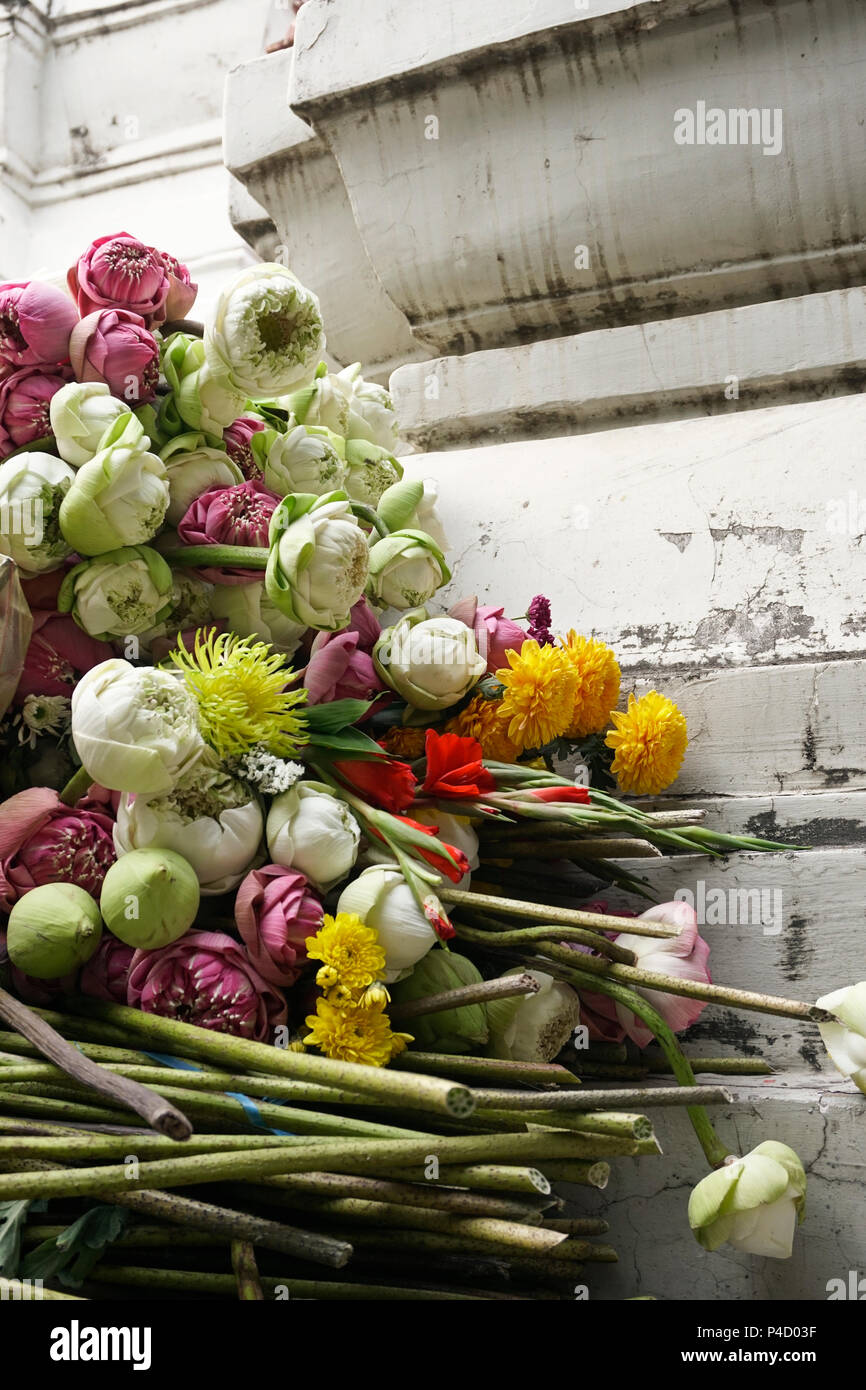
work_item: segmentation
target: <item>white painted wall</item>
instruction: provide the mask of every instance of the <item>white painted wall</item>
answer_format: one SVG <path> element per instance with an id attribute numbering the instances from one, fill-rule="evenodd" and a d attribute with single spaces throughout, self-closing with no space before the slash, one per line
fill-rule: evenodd
<path id="1" fill-rule="evenodd" d="M 266 42 L 287 30 L 292 14 L 270 0 L 26 0 L 0 21 L 0 277 L 19 279 L 35 272 L 62 272 L 95 236 L 126 229 L 186 262 L 200 285 L 199 314 L 204 313 L 227 278 L 252 259 L 252 254 L 233 229 L 229 217 L 229 177 L 222 163 L 222 108 L 225 74 L 234 63 L 263 53 Z"/>

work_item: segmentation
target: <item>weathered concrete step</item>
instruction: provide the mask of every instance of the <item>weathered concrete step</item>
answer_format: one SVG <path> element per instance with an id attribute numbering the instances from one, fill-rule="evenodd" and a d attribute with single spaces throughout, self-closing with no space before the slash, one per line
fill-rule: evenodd
<path id="1" fill-rule="evenodd" d="M 447 602 L 473 592 L 519 616 L 539 589 L 551 597 L 556 625 L 600 635 L 614 647 L 624 667 L 636 670 L 764 665 L 860 654 L 863 649 L 863 594 L 866 587 L 866 508 L 861 463 L 866 395 L 779 406 L 726 416 L 643 425 L 565 437 L 434 453 L 408 460 L 411 473 L 435 476 L 440 486 L 442 521 L 452 544 L 455 580 L 440 596 Z M 756 694 L 740 725 L 774 741 L 785 720 L 766 720 L 773 707 Z M 840 742 L 839 758 L 847 756 L 846 741 L 859 739 L 852 720 Z M 763 716 L 753 727 L 747 717 L 752 711 Z"/>
<path id="2" fill-rule="evenodd" d="M 619 1252 L 619 1264 L 586 1266 L 583 1278 L 590 1288 L 590 1298 L 619 1299 L 647 1293 L 666 1300 L 825 1300 L 830 1279 L 848 1282 L 851 1270 L 866 1277 L 866 1230 L 861 1215 L 866 1143 L 866 1098 L 844 1081 L 792 1074 L 757 1080 L 722 1079 L 736 1097 L 736 1105 L 714 1107 L 711 1115 L 719 1133 L 740 1155 L 768 1138 L 787 1143 L 798 1152 L 808 1173 L 807 1217 L 798 1232 L 790 1261 L 756 1258 L 726 1247 L 712 1254 L 701 1250 L 688 1228 L 687 1209 L 691 1187 L 707 1172 L 703 1156 L 684 1111 L 661 1108 L 650 1111 L 664 1152 L 659 1158 L 611 1159 L 611 1180 L 604 1193 L 587 1188 L 564 1187 L 574 1214 L 605 1215 L 612 1227 L 607 1239 Z"/>

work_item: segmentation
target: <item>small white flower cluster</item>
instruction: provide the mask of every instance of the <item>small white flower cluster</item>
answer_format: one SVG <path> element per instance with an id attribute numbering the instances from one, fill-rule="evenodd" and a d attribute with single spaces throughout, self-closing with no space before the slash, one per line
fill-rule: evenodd
<path id="1" fill-rule="evenodd" d="M 290 789 L 304 774 L 305 769 L 301 763 L 282 759 L 271 753 L 262 745 L 257 745 L 235 762 L 234 766 L 239 777 L 258 788 L 261 793 L 269 795 L 277 795 Z"/>

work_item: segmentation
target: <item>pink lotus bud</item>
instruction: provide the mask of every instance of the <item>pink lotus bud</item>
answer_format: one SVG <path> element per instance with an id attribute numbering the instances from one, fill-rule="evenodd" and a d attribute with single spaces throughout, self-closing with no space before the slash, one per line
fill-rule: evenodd
<path id="1" fill-rule="evenodd" d="M 640 968 L 690 980 L 709 983 L 711 978 L 707 963 L 711 947 L 698 933 L 697 916 L 693 908 L 682 900 L 658 905 L 641 914 L 639 920 L 661 922 L 681 929 L 677 938 L 654 938 L 621 933 L 615 936 L 616 943 L 635 953 Z M 588 1014 L 593 1015 L 590 1036 L 619 1041 L 626 1035 L 642 1048 L 652 1042 L 653 1034 L 630 1010 L 606 997 L 580 989 L 582 1022 L 591 1023 Z M 675 1032 L 682 1032 L 697 1020 L 707 1004 L 703 1001 L 640 987 L 635 988 L 656 1009 Z"/>
<path id="2" fill-rule="evenodd" d="M 179 538 L 187 545 L 225 544 L 244 546 L 267 547 L 270 519 L 281 499 L 255 480 L 247 482 L 226 487 L 217 485 L 206 490 L 189 507 L 177 527 Z M 262 580 L 262 571 L 227 567 L 223 568 L 204 568 L 195 572 L 205 579 L 216 583 L 246 584 Z"/>
<path id="3" fill-rule="evenodd" d="M 203 931 L 191 931 L 173 944 L 155 951 L 136 951 L 129 972 L 127 1004 L 142 1011 L 180 1020 L 217 1031 L 262 1041 L 272 1041 L 273 1028 L 286 1021 L 287 1007 L 285 999 L 253 966 L 244 948 L 226 934 Z"/>
<path id="4" fill-rule="evenodd" d="M 237 891 L 235 918 L 253 964 L 262 976 L 273 984 L 287 986 L 294 984 L 306 963 L 306 941 L 320 929 L 323 919 L 323 907 L 303 874 L 275 865 L 266 865 L 247 874 Z"/>
<path id="5" fill-rule="evenodd" d="M 302 676 L 302 682 L 307 689 L 310 704 L 318 704 L 346 698 L 369 700 L 387 688 L 378 676 L 371 656 L 359 648 L 360 636 L 358 632 L 345 630 L 337 633 L 320 632 L 313 641 L 309 662 Z"/>
<path id="6" fill-rule="evenodd" d="M 223 438 L 229 457 L 240 469 L 247 480 L 262 480 L 263 472 L 253 454 L 250 444 L 252 436 L 266 427 L 264 420 L 252 415 L 244 415 L 236 419 L 223 431 Z"/>
<path id="7" fill-rule="evenodd" d="M 72 366 L 78 382 L 104 382 L 113 397 L 128 403 L 131 410 L 153 399 L 159 379 L 159 349 L 156 340 L 139 315 L 124 310 L 106 309 L 90 314 L 79 322 L 72 331 L 69 348 Z"/>
<path id="8" fill-rule="evenodd" d="M 73 808 L 64 805 L 55 791 L 41 786 L 19 792 L 0 804 L 0 907 L 8 912 L 21 896 L 36 886 L 60 882 L 74 883 L 98 900 L 105 874 L 116 858 L 112 834 L 114 822 L 104 805 L 83 797 Z"/>
<path id="9" fill-rule="evenodd" d="M 359 649 L 370 653 L 381 635 L 381 625 L 366 598 L 362 597 L 350 608 L 350 621 L 347 630 L 351 632 L 357 632 L 359 637 Z"/>
<path id="10" fill-rule="evenodd" d="M 491 673 L 507 665 L 506 652 L 510 649 L 519 650 L 527 637 L 527 632 L 515 622 L 503 616 L 504 608 L 478 604 L 475 596 L 458 601 L 448 612 L 448 616 L 455 618 L 473 630 L 478 650 L 487 662 L 487 671 Z"/>
<path id="11" fill-rule="evenodd" d="M 127 999 L 129 970 L 135 953 L 134 948 L 120 941 L 116 937 L 104 933 L 96 952 L 82 969 L 78 983 L 81 993 L 106 1001 L 126 1004 Z"/>
<path id="12" fill-rule="evenodd" d="M 78 317 L 74 303 L 65 293 L 51 285 L 36 281 L 24 283 L 9 283 L 0 285 L 0 357 L 14 366 L 27 366 L 65 362 L 68 358 L 69 338 Z"/>
<path id="13" fill-rule="evenodd" d="M 102 308 L 124 309 L 139 315 L 149 328 L 165 320 L 165 307 L 170 288 L 169 273 L 159 253 L 126 232 L 95 239 L 67 274 L 68 283 L 82 317 Z"/>
<path id="14" fill-rule="evenodd" d="M 71 377 L 71 369 L 55 367 L 48 371 L 38 366 L 20 368 L 5 377 L 0 384 L 0 446 L 3 434 L 7 437 L 3 455 L 20 446 L 52 434 L 49 410 L 50 399 Z"/>
<path id="15" fill-rule="evenodd" d="M 112 657 L 114 653 L 111 646 L 90 636 L 81 629 L 70 616 L 42 610 L 32 612 L 33 629 L 22 672 L 14 697 L 16 703 L 21 704 L 29 695 L 70 697 L 79 677 L 91 668 Z"/>
<path id="16" fill-rule="evenodd" d="M 186 318 L 194 303 L 197 295 L 198 285 L 192 281 L 188 268 L 168 253 L 158 252 L 169 277 L 170 286 L 165 306 L 165 320 L 176 321 Z"/>

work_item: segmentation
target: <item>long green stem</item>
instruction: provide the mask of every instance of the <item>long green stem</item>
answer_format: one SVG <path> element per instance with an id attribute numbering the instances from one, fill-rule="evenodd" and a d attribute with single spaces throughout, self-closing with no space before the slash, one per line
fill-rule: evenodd
<path id="1" fill-rule="evenodd" d="M 59 798 L 66 806 L 74 806 L 79 799 L 86 794 L 93 782 L 93 778 L 83 766 L 78 768 L 59 794 Z"/>
<path id="2" fill-rule="evenodd" d="M 262 1287 L 256 1262 L 254 1246 L 248 1241 L 234 1240 L 231 1244 L 231 1256 L 233 1270 L 238 1288 L 238 1296 L 241 1301 L 263 1301 L 265 1296 Z"/>
<path id="3" fill-rule="evenodd" d="M 0 1201 L 89 1196 L 147 1188 L 171 1188 L 205 1183 L 248 1179 L 277 1182 L 280 1175 L 316 1170 L 376 1175 L 380 1167 L 404 1164 L 493 1161 L 604 1157 L 611 1145 L 619 1149 L 622 1141 L 611 1139 L 588 1140 L 580 1134 L 529 1133 L 424 1137 L 419 1140 L 383 1140 L 371 1145 L 368 1140 L 347 1140 L 334 1145 L 315 1141 L 286 1150 L 257 1150 L 140 1162 L 131 1178 L 128 1163 L 47 1173 L 12 1172 L 0 1175 Z M 640 1141 L 634 1141 L 632 1153 L 641 1153 Z"/>
<path id="4" fill-rule="evenodd" d="M 654 1034 L 681 1086 L 696 1087 L 695 1076 L 672 1030 L 654 1007 L 642 996 L 608 979 L 604 979 L 577 969 L 565 971 L 576 988 L 589 989 L 604 994 L 634 1013 Z M 706 1111 L 702 1106 L 689 1106 L 687 1113 L 710 1166 L 716 1168 L 723 1165 L 730 1152 L 717 1135 Z"/>
<path id="5" fill-rule="evenodd" d="M 222 544 L 218 545 L 200 545 L 165 549 L 162 553 L 163 558 L 172 566 L 181 568 L 192 567 L 234 567 L 250 569 L 266 569 L 270 551 L 266 548 L 239 546 Z"/>
<path id="6" fill-rule="evenodd" d="M 667 938 L 678 938 L 682 929 L 661 923 L 597 913 L 592 913 L 503 897 L 445 887 L 439 894 L 446 903 L 536 922 L 541 918 L 544 922 L 587 929 L 594 933 L 607 932 L 627 932 L 633 935 Z"/>
<path id="7" fill-rule="evenodd" d="M 81 997 L 70 1002 L 76 1013 L 109 1025 L 109 1043 L 121 1032 L 129 1040 L 142 1041 L 159 1051 L 173 1051 L 226 1065 L 233 1069 L 254 1071 L 362 1091 L 396 1103 L 409 1099 L 436 1112 L 465 1117 L 472 1113 L 474 1102 L 469 1089 L 434 1077 L 394 1071 L 329 1059 L 214 1032 L 175 1020 L 139 1012 L 123 1006 Z M 62 1016 L 40 1011 L 50 1022 L 59 1017 L 61 1027 L 67 1020 Z"/>
<path id="8" fill-rule="evenodd" d="M 397 1286 L 386 1286 L 360 1283 L 324 1282 L 278 1277 L 262 1277 L 262 1287 L 269 1298 L 289 1298 L 340 1301 L 485 1301 L 485 1296 L 472 1293 Z M 101 1264 L 88 1275 L 91 1282 L 169 1292 L 236 1296 L 236 1275 Z"/>

